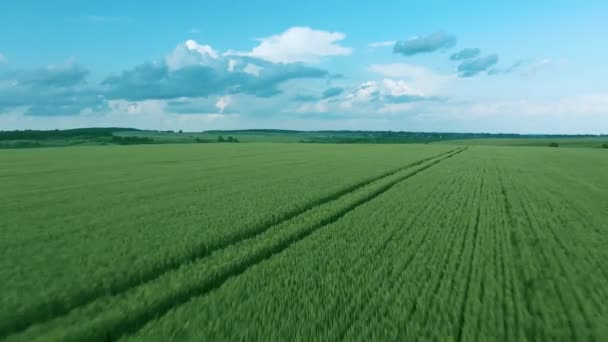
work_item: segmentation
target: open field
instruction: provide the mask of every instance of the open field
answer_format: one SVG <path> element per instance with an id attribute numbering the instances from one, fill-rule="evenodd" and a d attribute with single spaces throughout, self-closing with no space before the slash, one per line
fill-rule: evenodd
<path id="1" fill-rule="evenodd" d="M 518 138 L 490 138 L 468 139 L 461 139 L 438 142 L 443 144 L 473 146 L 481 145 L 486 146 L 528 146 L 547 147 L 552 143 L 557 143 L 561 147 L 599 148 L 608 148 L 608 137 L 604 136 L 598 137 L 554 137 L 530 138 L 526 137 Z"/>
<path id="2" fill-rule="evenodd" d="M 443 144 L 373 145 L 291 144 L 213 144 L 75 147 L 0 151 L 0 294 L 0 338 L 8 341 L 133 340 L 330 340 L 405 340 L 419 338 L 461 340 L 607 340 L 608 332 L 608 150 L 466 146 Z"/>
<path id="3" fill-rule="evenodd" d="M 0 149 L 9 149 L 49 147 L 60 147 L 102 145 L 182 144 L 230 142 L 249 143 L 311 143 L 334 144 L 416 144 L 439 143 L 464 146 L 475 145 L 502 146 L 548 146 L 552 143 L 556 143 L 561 147 L 608 148 L 608 135 L 530 135 L 474 133 L 407 132 L 399 131 L 305 131 L 265 129 L 190 132 L 158 131 L 150 131 L 127 128 L 107 127 L 109 128 L 86 128 L 62 130 L 48 130 L 0 131 Z"/>

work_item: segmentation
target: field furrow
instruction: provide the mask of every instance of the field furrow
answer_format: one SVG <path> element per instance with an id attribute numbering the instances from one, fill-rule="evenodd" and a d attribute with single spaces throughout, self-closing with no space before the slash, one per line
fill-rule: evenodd
<path id="1" fill-rule="evenodd" d="M 466 150 L 458 149 L 449 153 L 417 162 L 405 168 L 360 187 L 331 202 L 314 207 L 297 216 L 269 228 L 268 233 L 254 236 L 247 240 L 226 246 L 202 260 L 196 258 L 149 281 L 120 292 L 83 305 L 79 308 L 69 311 L 67 315 L 45 324 L 35 325 L 21 335 L 13 336 L 18 339 L 40 336 L 56 336 L 60 340 L 82 339 L 115 338 L 127 333 L 135 331 L 149 320 L 194 297 L 210 291 L 218 287 L 227 279 L 243 272 L 251 266 L 278 253 L 317 230 L 335 221 L 364 203 L 382 194 L 396 184 Z M 75 324 L 82 317 L 89 317 L 86 323 Z M 61 335 L 53 335 L 52 331 L 61 331 Z M 169 286 L 173 291 L 162 291 Z M 195 277 L 192 272 L 200 272 Z M 73 325 L 71 329 L 65 329 L 69 325 Z M 107 311 L 102 310 L 107 307 Z"/>
<path id="2" fill-rule="evenodd" d="M 240 215 L 249 215 L 250 208 L 233 217 L 220 215 L 211 216 L 199 207 L 207 204 L 194 200 L 187 205 L 170 208 L 143 207 L 143 211 L 135 213 L 122 209 L 123 216 L 113 214 L 95 217 L 89 224 L 97 229 L 81 230 L 82 234 L 52 236 L 42 239 L 46 248 L 38 252 L 32 252 L 27 264 L 20 265 L 23 259 L 15 257 L 32 249 L 40 250 L 36 244 L 30 245 L 21 237 L 17 240 L 11 239 L 10 233 L 4 241 L 8 243 L 1 253 L 3 261 L 13 261 L 5 264 L 0 261 L 0 269 L 7 272 L 17 269 L 26 270 L 31 267 L 37 267 L 41 273 L 38 278 L 54 271 L 54 267 L 42 267 L 52 261 L 56 265 L 62 265 L 62 271 L 41 291 L 30 291 L 30 296 L 25 302 L 20 294 L 37 285 L 34 278 L 27 278 L 28 273 L 20 272 L 12 275 L 1 287 L 6 295 L 0 313 L 0 337 L 19 331 L 36 322 L 41 322 L 66 313 L 76 307 L 85 305 L 102 296 L 118 294 L 155 278 L 186 263 L 208 255 L 213 251 L 256 235 L 281 222 L 285 222 L 314 207 L 326 203 L 375 181 L 444 154 L 448 149 L 442 147 L 442 152 L 412 160 L 409 155 L 403 159 L 406 165 L 392 168 L 373 177 L 366 175 L 350 184 L 340 181 L 334 183 L 344 185 L 341 189 L 331 185 L 326 188 L 334 190 L 322 197 L 310 198 L 309 194 L 290 209 L 258 214 L 243 223 L 237 223 Z M 247 186 L 248 179 L 235 178 L 244 185 L 232 184 L 234 195 L 222 194 L 225 198 L 234 200 L 236 206 L 241 202 L 239 190 L 255 191 L 257 187 Z M 175 174 L 166 175 L 159 171 L 152 171 L 159 174 L 154 181 L 175 192 Z M 313 176 L 310 180 L 317 179 L 322 186 L 333 179 Z M 107 263 L 108 254 L 125 261 L 116 263 Z M 228 228 L 216 229 L 206 226 L 211 222 L 216 225 L 228 224 Z M 177 226 L 175 221 L 188 219 L 189 227 Z M 101 223 L 108 218 L 119 224 L 119 227 Z M 280 155 L 277 162 L 271 159 L 271 164 L 286 164 Z M 150 224 L 173 229 L 157 229 L 150 231 Z M 190 200 L 190 194 L 180 199 L 180 203 Z M 51 235 L 63 229 L 47 229 Z M 71 251 L 68 253 L 52 253 L 52 251 Z M 151 193 L 162 191 L 156 186 Z M 97 167 L 98 163 L 91 161 L 91 167 Z M 141 252 L 155 249 L 153 254 Z M 191 195 L 200 197 L 201 193 L 195 192 Z M 231 152 L 240 157 L 241 151 Z M 110 233 L 119 228 L 120 234 Z M 319 194 L 328 192 L 324 188 Z M 308 179 L 301 184 L 307 185 Z M 167 206 L 164 201 L 158 203 Z M 133 245 L 136 240 L 139 244 Z"/>
<path id="3" fill-rule="evenodd" d="M 608 336 L 608 249 L 608 195 L 606 172 L 590 165 L 608 166 L 604 152 L 598 150 L 501 147 L 366 146 L 245 144 L 237 146 L 184 148 L 184 155 L 170 154 L 178 147 L 49 150 L 49 156 L 33 152 L 0 154 L 13 167 L 0 167 L 0 187 L 6 195 L 0 202 L 0 234 L 0 338 L 7 341 L 292 340 L 371 341 L 404 340 L 501 341 L 604 341 Z M 50 156 L 63 154 L 83 162 L 64 165 Z"/>
<path id="4" fill-rule="evenodd" d="M 337 222 L 277 256 L 252 268 L 239 277 L 232 279 L 212 294 L 200 297 L 170 312 L 159 320 L 151 322 L 137 336 L 144 339 L 157 335 L 167 339 L 188 337 L 189 330 L 181 324 L 181 317 L 191 316 L 194 308 L 209 308 L 198 312 L 186 325 L 200 327 L 203 339 L 238 339 L 244 336 L 273 336 L 284 339 L 304 338 L 315 331 L 329 339 L 340 336 L 344 327 L 354 318 L 349 315 L 349 306 L 358 310 L 365 309 L 375 293 L 367 275 L 373 280 L 373 273 L 379 270 L 385 279 L 394 279 L 409 261 L 401 254 L 406 251 L 412 255 L 425 255 L 425 249 L 416 249 L 421 241 L 429 249 L 436 240 L 430 239 L 420 240 L 429 232 L 417 224 L 411 236 L 401 220 L 407 222 L 420 214 L 419 210 L 435 203 L 436 197 L 423 202 L 406 200 L 413 198 L 423 199 L 433 187 L 428 181 L 434 180 L 446 170 L 445 165 L 457 163 L 463 156 L 438 165 L 402 184 L 345 216 Z M 366 243 L 371 240 L 375 241 L 374 227 L 384 222 L 401 227 L 404 233 L 395 235 L 379 255 L 369 255 L 365 269 L 351 270 L 344 266 L 360 259 L 360 253 L 367 251 Z M 248 324 L 243 321 L 256 315 L 271 315 L 270 321 L 276 323 L 269 326 L 259 326 L 252 322 Z M 233 321 L 221 318 L 228 312 L 213 312 L 215 307 L 238 307 L 238 311 L 232 312 Z M 360 219 L 370 215 L 374 226 L 362 224 Z M 435 195 L 452 192 L 451 188 L 442 187 Z M 438 240 L 441 235 L 435 230 L 429 230 Z M 404 240 L 412 243 L 411 248 L 403 245 Z M 336 302 L 338 308 L 347 308 L 336 312 Z M 422 215 L 424 221 L 431 215 Z M 209 330 L 201 326 L 216 327 Z M 360 238 L 352 241 L 353 235 Z M 241 329 L 234 329 L 241 323 Z M 324 253 L 314 253 L 315 249 Z M 274 279 L 271 283 L 264 279 Z M 300 322 L 295 330 L 295 322 Z M 298 311 L 288 310 L 297 307 Z M 156 330 L 161 326 L 167 329 Z"/>

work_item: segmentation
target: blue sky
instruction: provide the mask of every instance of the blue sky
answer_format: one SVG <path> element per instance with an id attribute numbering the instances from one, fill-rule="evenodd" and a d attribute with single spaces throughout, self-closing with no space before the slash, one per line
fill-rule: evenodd
<path id="1" fill-rule="evenodd" d="M 607 67 L 608 3 L 600 1 L 471 2 L 430 1 L 414 4 L 403 1 L 382 1 L 356 5 L 351 1 L 182 1 L 175 3 L 155 1 L 16 1 L 0 4 L 0 130 L 23 129 L 47 129 L 98 126 L 124 126 L 148 129 L 181 129 L 189 131 L 250 128 L 327 129 L 544 133 L 608 133 L 608 71 Z"/>

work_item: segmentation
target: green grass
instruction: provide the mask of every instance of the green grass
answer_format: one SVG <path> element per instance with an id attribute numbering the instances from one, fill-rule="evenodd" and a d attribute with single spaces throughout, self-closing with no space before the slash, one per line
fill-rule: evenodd
<path id="1" fill-rule="evenodd" d="M 0 294 L 0 336 L 10 341 L 135 339 L 140 340 L 339 340 L 436 339 L 473 340 L 605 340 L 608 294 L 607 242 L 608 184 L 606 151 L 601 149 L 574 149 L 431 145 L 361 145 L 273 144 L 269 143 L 82 147 L 0 151 L 0 232 Z"/>

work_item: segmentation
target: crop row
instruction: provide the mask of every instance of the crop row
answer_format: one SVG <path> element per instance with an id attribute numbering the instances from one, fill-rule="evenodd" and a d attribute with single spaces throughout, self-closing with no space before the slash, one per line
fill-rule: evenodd
<path id="1" fill-rule="evenodd" d="M 424 276 L 429 274 L 442 275 L 437 270 L 448 261 L 447 252 L 451 244 L 449 236 L 462 238 L 468 217 L 463 215 L 461 224 L 453 225 L 453 213 L 467 212 L 475 203 L 462 194 L 473 193 L 476 189 L 469 187 L 478 175 L 463 168 L 462 160 L 469 154 L 464 153 L 456 158 L 451 158 L 397 185 L 372 201 L 366 203 L 334 223 L 273 258 L 257 265 L 212 293 L 197 298 L 144 327 L 134 338 L 144 340 L 154 336 L 164 339 L 238 340 L 242 338 L 292 340 L 306 340 L 316 338 L 324 340 L 377 340 L 396 339 L 401 330 L 395 323 L 405 319 L 416 309 L 415 301 L 404 298 L 403 294 L 410 294 L 414 300 L 424 289 L 432 296 L 434 282 L 424 282 Z M 395 305 L 396 312 L 391 312 L 391 305 Z M 435 276 L 434 281 L 441 283 L 441 279 Z"/>
<path id="2" fill-rule="evenodd" d="M 86 303 L 78 305 L 56 318 L 33 326 L 22 334 L 14 335 L 13 338 L 30 340 L 37 336 L 46 339 L 50 337 L 61 340 L 82 339 L 114 338 L 137 328 L 155 316 L 164 312 L 198 294 L 204 293 L 218 286 L 228 278 L 277 253 L 316 230 L 338 219 L 358 206 L 376 197 L 397 183 L 418 173 L 462 151 L 458 149 L 448 154 L 443 154 L 435 158 L 416 162 L 407 167 L 394 171 L 355 187 L 327 202 L 312 207 L 300 214 L 264 230 L 264 234 L 255 235 L 242 241 L 236 241 L 209 254 L 201 254 L 159 274 L 149 281 L 136 284 L 119 292 L 102 295 Z"/>
<path id="3" fill-rule="evenodd" d="M 13 167 L 2 171 L 0 214 L 0 227 L 3 237 L 0 241 L 0 308 L 0 336 L 22 329 L 34 322 L 43 321 L 107 294 L 115 294 L 229 244 L 254 235 L 275 224 L 378 178 L 392 173 L 408 164 L 448 151 L 449 147 L 412 149 L 404 148 L 358 149 L 358 161 L 346 147 L 303 148 L 297 145 L 252 145 L 252 147 L 224 147 L 216 148 L 163 146 L 153 150 L 147 147 L 72 149 L 49 150 L 44 153 L 29 150 L 22 153 L 39 153 L 35 156 L 15 154 L 14 159 L 4 160 Z"/>
<path id="4" fill-rule="evenodd" d="M 584 171 L 584 164 L 564 167 L 559 157 L 533 152 L 522 158 L 515 149 L 493 149 L 473 148 L 401 183 L 291 247 L 231 278 L 213 291 L 194 298 L 148 324 L 128 338 L 136 340 L 159 338 L 165 340 L 229 340 L 252 339 L 309 340 L 384 340 L 451 339 L 460 341 L 515 340 L 604 340 L 608 335 L 606 324 L 608 298 L 605 248 L 606 227 L 600 216 L 608 201 L 599 189 L 608 184 L 608 179 L 593 178 L 593 171 Z M 572 178 L 574 174 L 588 175 L 588 179 Z M 581 156 L 581 161 L 594 161 Z"/>

